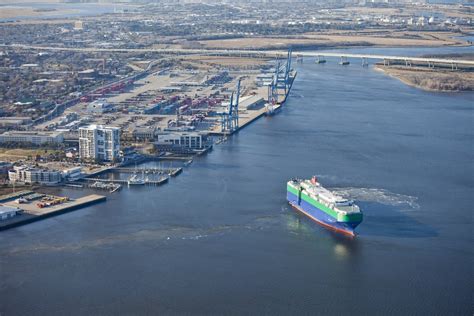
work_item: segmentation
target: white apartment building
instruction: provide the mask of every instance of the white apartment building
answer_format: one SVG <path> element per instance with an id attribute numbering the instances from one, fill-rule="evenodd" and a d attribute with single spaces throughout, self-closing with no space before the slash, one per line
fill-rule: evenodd
<path id="1" fill-rule="evenodd" d="M 97 125 L 89 125 L 91 126 L 79 128 L 79 155 L 81 160 L 88 160 L 112 162 L 118 160 L 120 148 L 120 129 L 116 127 L 112 127 Z"/>

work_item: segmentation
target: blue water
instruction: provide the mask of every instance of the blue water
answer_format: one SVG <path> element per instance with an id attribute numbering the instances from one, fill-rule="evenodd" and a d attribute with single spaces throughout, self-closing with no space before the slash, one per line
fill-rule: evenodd
<path id="1" fill-rule="evenodd" d="M 107 202 L 30 225 L 0 233 L 0 313 L 5 314 L 243 314 L 402 315 L 413 314 L 466 315 L 472 313 L 472 212 L 474 180 L 473 93 L 450 94 L 426 92 L 407 86 L 381 73 L 354 64 L 343 68 L 333 61 L 321 66 L 306 61 L 298 66 L 298 76 L 287 104 L 277 116 L 258 120 L 215 148 L 209 155 L 197 158 L 182 174 L 165 186 L 132 188 L 110 195 Z M 309 177 L 314 173 L 325 186 L 356 200 L 364 212 L 364 221 L 357 228 L 359 235 L 352 240 L 332 233 L 293 211 L 287 204 L 285 182 L 292 177 Z M 66 188 L 62 193 L 77 196 L 88 192 Z"/>

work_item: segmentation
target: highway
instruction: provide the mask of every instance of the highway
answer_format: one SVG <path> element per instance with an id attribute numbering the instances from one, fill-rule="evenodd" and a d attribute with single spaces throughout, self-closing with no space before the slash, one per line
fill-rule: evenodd
<path id="1" fill-rule="evenodd" d="M 212 55 L 241 57 L 248 56 L 263 57 L 261 58 L 269 57 L 273 58 L 279 56 L 286 56 L 287 52 L 282 50 L 252 50 L 202 49 L 172 49 L 150 48 L 133 49 L 119 48 L 84 48 L 62 47 L 51 47 L 35 46 L 20 44 L 13 44 L 9 45 L 0 45 L 0 47 L 6 47 L 29 50 L 69 51 L 88 52 L 153 52 L 165 54 L 180 55 Z M 305 57 L 316 57 L 321 56 L 325 57 L 350 58 L 355 58 L 392 61 L 401 61 L 420 62 L 432 64 L 436 63 L 462 65 L 474 66 L 474 60 L 467 60 L 447 58 L 429 58 L 409 56 L 397 56 L 369 54 L 356 54 L 341 52 L 299 51 L 294 51 L 293 54 Z"/>

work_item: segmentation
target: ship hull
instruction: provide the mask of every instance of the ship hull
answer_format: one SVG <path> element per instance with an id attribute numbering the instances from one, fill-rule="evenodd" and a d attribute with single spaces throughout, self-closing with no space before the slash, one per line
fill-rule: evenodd
<path id="1" fill-rule="evenodd" d="M 337 219 L 328 214 L 321 209 L 309 203 L 303 199 L 298 199 L 298 196 L 287 190 L 287 199 L 290 205 L 295 209 L 321 225 L 338 232 L 353 236 L 355 235 L 354 229 L 361 221 L 349 222 L 343 222 L 337 221 Z"/>

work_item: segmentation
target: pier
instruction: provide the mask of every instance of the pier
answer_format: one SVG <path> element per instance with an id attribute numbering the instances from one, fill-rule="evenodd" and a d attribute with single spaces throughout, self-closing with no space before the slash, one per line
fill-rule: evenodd
<path id="1" fill-rule="evenodd" d="M 13 201 L 5 203 L 3 204 L 7 206 L 19 208 L 24 212 L 8 220 L 2 221 L 0 224 L 0 231 L 15 227 L 21 226 L 30 223 L 65 213 L 100 202 L 106 201 L 106 197 L 101 195 L 92 194 L 87 196 L 72 200 L 56 205 L 45 207 L 39 207 L 34 199 L 32 202 L 19 204 Z"/>

